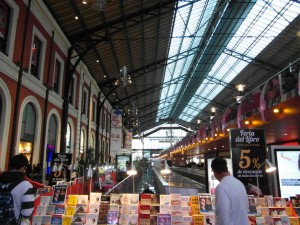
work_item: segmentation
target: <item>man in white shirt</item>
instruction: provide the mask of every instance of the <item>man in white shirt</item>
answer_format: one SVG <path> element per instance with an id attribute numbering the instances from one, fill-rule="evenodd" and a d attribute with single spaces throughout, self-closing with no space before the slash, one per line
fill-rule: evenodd
<path id="1" fill-rule="evenodd" d="M 221 183 L 216 187 L 215 196 L 216 222 L 216 225 L 246 225 L 249 223 L 248 218 L 248 210 L 249 206 L 248 202 L 248 198 L 245 187 L 241 181 L 230 175 L 227 166 L 227 161 L 223 158 L 217 157 L 211 162 L 211 167 L 215 177 Z"/>

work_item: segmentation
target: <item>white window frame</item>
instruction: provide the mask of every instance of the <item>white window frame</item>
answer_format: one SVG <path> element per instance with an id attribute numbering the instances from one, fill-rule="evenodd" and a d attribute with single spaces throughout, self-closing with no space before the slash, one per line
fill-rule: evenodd
<path id="1" fill-rule="evenodd" d="M 44 75 L 45 57 L 47 42 L 46 38 L 45 38 L 39 30 L 34 26 L 33 25 L 33 30 L 31 44 L 31 50 L 33 47 L 34 41 L 34 37 L 37 37 L 41 42 L 41 49 L 39 63 L 39 69 L 38 67 L 39 75 L 38 73 L 39 77 L 37 79 L 42 82 L 43 82 Z M 30 67 L 28 72 L 31 76 L 30 70 L 31 72 L 32 56 L 32 51 L 30 51 L 30 60 L 29 67 Z"/>
<path id="2" fill-rule="evenodd" d="M 56 61 L 58 61 L 59 62 L 61 66 L 60 68 L 59 75 L 60 75 L 59 80 L 58 93 L 54 92 L 60 96 L 62 95 L 62 85 L 64 74 L 64 70 L 65 64 L 63 60 L 57 52 L 55 54 L 54 65 L 53 76 L 52 85 L 54 85 L 55 73 Z"/>

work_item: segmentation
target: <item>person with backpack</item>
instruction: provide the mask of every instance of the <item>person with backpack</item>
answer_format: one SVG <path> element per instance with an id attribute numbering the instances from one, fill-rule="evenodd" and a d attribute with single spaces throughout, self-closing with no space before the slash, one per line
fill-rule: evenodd
<path id="1" fill-rule="evenodd" d="M 25 175 L 26 169 L 28 165 L 28 160 L 26 156 L 21 154 L 18 154 L 13 157 L 10 162 L 9 167 L 9 171 L 3 172 L 0 176 L 0 218 L 1 224 L 7 224 L 11 225 L 20 224 L 20 225 L 27 224 L 22 221 L 28 221 L 32 214 L 34 209 L 34 197 L 35 191 L 31 183 L 25 180 Z"/>

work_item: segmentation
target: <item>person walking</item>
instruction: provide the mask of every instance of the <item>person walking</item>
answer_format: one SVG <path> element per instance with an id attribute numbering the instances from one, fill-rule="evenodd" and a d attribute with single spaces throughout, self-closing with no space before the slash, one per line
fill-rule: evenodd
<path id="1" fill-rule="evenodd" d="M 216 188 L 215 193 L 215 201 L 216 225 L 245 225 L 249 223 L 248 218 L 248 210 L 249 206 L 247 193 L 244 185 L 242 182 L 231 175 L 228 170 L 227 162 L 224 158 L 216 157 L 211 164 L 211 168 L 217 180 L 220 182 Z"/>
<path id="2" fill-rule="evenodd" d="M 32 215 L 34 208 L 34 197 L 35 191 L 31 183 L 25 179 L 25 175 L 26 169 L 29 163 L 27 157 L 24 155 L 20 154 L 14 156 L 10 161 L 9 167 L 9 171 L 3 172 L 0 176 L 0 184 L 1 188 L 5 188 L 10 191 L 13 201 L 14 209 L 15 223 L 8 223 L 11 224 L 27 224 L 29 221 L 29 219 Z"/>

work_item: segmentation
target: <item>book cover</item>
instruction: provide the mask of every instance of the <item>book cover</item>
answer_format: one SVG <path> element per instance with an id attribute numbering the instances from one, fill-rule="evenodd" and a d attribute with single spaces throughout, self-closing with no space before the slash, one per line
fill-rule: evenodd
<path id="1" fill-rule="evenodd" d="M 177 206 L 181 206 L 181 194 L 170 194 L 171 204 L 172 205 Z"/>
<path id="2" fill-rule="evenodd" d="M 300 225 L 299 218 L 297 217 L 289 217 L 289 219 L 290 225 Z"/>
<path id="3" fill-rule="evenodd" d="M 32 223 L 30 224 L 35 225 L 43 225 L 41 224 L 42 220 L 42 216 L 34 215 L 32 218 Z"/>
<path id="4" fill-rule="evenodd" d="M 183 216 L 183 225 L 193 225 L 193 220 L 192 216 Z"/>
<path id="5" fill-rule="evenodd" d="M 191 205 L 191 211 L 192 215 L 199 215 L 200 213 L 199 205 Z"/>
<path id="6" fill-rule="evenodd" d="M 78 195 L 77 205 L 78 204 L 88 204 L 89 203 L 88 199 L 88 195 Z"/>
<path id="7" fill-rule="evenodd" d="M 45 206 L 50 204 L 51 200 L 51 196 L 41 196 L 40 199 L 40 205 Z"/>
<path id="8" fill-rule="evenodd" d="M 88 203 L 101 203 L 101 199 L 102 193 L 98 192 L 91 192 L 90 195 L 90 202 Z"/>
<path id="9" fill-rule="evenodd" d="M 120 209 L 120 205 L 111 205 L 110 203 L 108 210 L 115 211 L 117 211 L 119 214 Z"/>
<path id="10" fill-rule="evenodd" d="M 160 205 L 160 195 L 158 194 L 151 194 L 151 205 Z"/>
<path id="11" fill-rule="evenodd" d="M 181 205 L 184 206 L 190 206 L 190 196 L 181 196 Z"/>
<path id="12" fill-rule="evenodd" d="M 68 195 L 67 204 L 67 205 L 72 206 L 76 206 L 78 201 L 78 195 Z"/>
<path id="13" fill-rule="evenodd" d="M 211 194 L 204 193 L 200 193 L 198 194 L 199 200 L 198 199 L 200 211 L 202 213 L 214 212 L 213 211 L 212 203 Z"/>
<path id="14" fill-rule="evenodd" d="M 294 207 L 294 210 L 298 217 L 300 217 L 300 207 Z"/>
<path id="15" fill-rule="evenodd" d="M 269 215 L 265 216 L 264 215 L 265 225 L 274 225 L 273 217 Z"/>
<path id="16" fill-rule="evenodd" d="M 94 225 L 98 224 L 98 215 L 100 214 L 96 213 L 87 213 L 86 216 L 86 220 L 85 225 Z"/>
<path id="17" fill-rule="evenodd" d="M 107 213 L 107 224 L 117 224 L 118 222 L 118 212 L 116 211 L 110 211 L 110 209 Z"/>
<path id="18" fill-rule="evenodd" d="M 286 214 L 291 217 L 293 217 L 293 212 L 291 207 L 285 207 Z"/>
<path id="19" fill-rule="evenodd" d="M 204 220 L 204 215 L 193 215 L 192 217 L 193 221 L 193 225 L 205 225 Z"/>
<path id="20" fill-rule="evenodd" d="M 150 215 L 150 225 L 157 225 L 157 215 Z"/>
<path id="21" fill-rule="evenodd" d="M 160 210 L 159 210 L 161 214 L 171 214 L 171 205 L 160 205 Z"/>
<path id="22" fill-rule="evenodd" d="M 142 212 L 139 216 L 139 224 L 142 225 L 150 225 L 150 214 L 142 214 Z"/>
<path id="23" fill-rule="evenodd" d="M 204 224 L 207 225 L 215 225 L 216 221 L 215 222 L 216 218 L 215 220 L 215 214 L 213 213 L 205 213 L 204 216 Z"/>
<path id="24" fill-rule="evenodd" d="M 276 217 L 282 215 L 286 215 L 285 208 L 281 207 L 270 207 L 269 210 L 269 215 L 274 216 L 272 217 Z"/>
<path id="25" fill-rule="evenodd" d="M 273 224 L 276 225 L 282 225 L 282 223 L 280 217 L 273 217 Z"/>
<path id="26" fill-rule="evenodd" d="M 171 214 L 159 213 L 157 215 L 157 224 L 172 225 L 171 216 Z"/>
<path id="27" fill-rule="evenodd" d="M 150 205 L 140 205 L 140 214 L 145 214 L 143 215 L 148 214 L 150 215 Z"/>
<path id="28" fill-rule="evenodd" d="M 182 209 L 181 205 L 171 205 L 171 215 L 174 216 L 182 216 Z"/>
<path id="29" fill-rule="evenodd" d="M 181 216 L 172 215 L 171 217 L 171 221 L 172 225 L 182 225 L 183 223 L 183 217 Z"/>
<path id="30" fill-rule="evenodd" d="M 73 215 L 62 215 L 62 225 L 71 225 L 73 217 Z"/>
<path id="31" fill-rule="evenodd" d="M 183 206 L 181 207 L 182 209 L 182 216 L 191 216 L 192 215 L 191 208 L 190 206 Z"/>
<path id="32" fill-rule="evenodd" d="M 264 195 L 265 203 L 266 203 L 266 207 L 274 207 L 273 195 Z"/>
<path id="33" fill-rule="evenodd" d="M 72 215 L 73 216 L 74 215 L 76 210 L 76 206 L 66 206 L 65 213 L 65 215 Z"/>
<path id="34" fill-rule="evenodd" d="M 170 195 L 160 195 L 160 205 L 170 205 Z"/>
<path id="35" fill-rule="evenodd" d="M 107 224 L 107 214 L 99 214 L 98 217 L 98 224 Z"/>
<path id="36" fill-rule="evenodd" d="M 138 206 L 137 204 L 135 205 L 121 205 L 120 208 L 120 214 L 138 214 Z"/>
<path id="37" fill-rule="evenodd" d="M 86 204 L 77 204 L 76 207 L 75 213 L 86 213 L 88 210 L 88 205 Z"/>
<path id="38" fill-rule="evenodd" d="M 289 217 L 287 216 L 280 216 L 280 218 L 282 225 L 290 225 Z"/>
<path id="39" fill-rule="evenodd" d="M 53 189 L 53 193 L 52 197 L 51 204 L 63 204 L 65 203 L 66 195 L 67 185 L 55 185 L 51 188 Z"/>
<path id="40" fill-rule="evenodd" d="M 193 205 L 199 205 L 199 203 L 198 196 L 194 195 L 193 195 L 191 196 L 190 197 L 190 203 L 191 207 Z"/>
<path id="41" fill-rule="evenodd" d="M 266 205 L 265 198 L 254 198 L 256 206 L 257 207 L 266 207 Z"/>
<path id="42" fill-rule="evenodd" d="M 127 194 L 123 194 L 120 199 L 122 204 L 125 205 L 130 205 L 137 204 L 139 201 L 139 195 L 137 194 L 131 194 L 125 193 Z"/>
<path id="43" fill-rule="evenodd" d="M 155 205 L 151 205 L 150 208 L 150 215 L 158 215 L 156 214 L 160 213 L 160 206 Z"/>
<path id="44" fill-rule="evenodd" d="M 36 215 L 42 216 L 40 215 L 46 215 L 46 213 L 47 205 L 39 205 L 41 206 L 37 206 Z"/>
<path id="45" fill-rule="evenodd" d="M 54 215 L 55 211 L 55 205 L 48 205 L 46 208 L 46 215 Z"/>
<path id="46" fill-rule="evenodd" d="M 248 215 L 249 225 L 256 225 L 256 216 L 254 215 L 249 215 L 251 214 Z"/>
<path id="47" fill-rule="evenodd" d="M 120 201 L 121 197 L 121 194 L 115 193 L 111 193 L 110 196 L 110 204 L 115 204 L 120 205 L 121 203 L 121 199 Z"/>
<path id="48" fill-rule="evenodd" d="M 248 213 L 251 214 L 257 214 L 257 209 L 256 207 L 254 195 L 248 195 L 248 199 L 249 209 Z"/>
<path id="49" fill-rule="evenodd" d="M 58 214 L 62 215 L 65 214 L 65 205 L 57 205 L 59 204 L 55 205 L 55 209 L 54 214 Z"/>
<path id="50" fill-rule="evenodd" d="M 53 215 L 51 219 L 51 225 L 58 224 L 56 225 L 61 225 L 62 223 L 62 215 Z"/>
<path id="51" fill-rule="evenodd" d="M 267 207 L 261 207 L 259 208 L 258 209 L 258 215 L 261 216 L 265 216 L 270 215 L 269 212 L 269 208 Z"/>
<path id="52" fill-rule="evenodd" d="M 91 213 L 99 213 L 100 205 L 100 203 L 90 203 L 88 208 L 88 212 Z"/>
<path id="53" fill-rule="evenodd" d="M 80 222 L 85 223 L 85 213 L 75 213 L 73 216 L 72 222 Z"/>
<path id="54" fill-rule="evenodd" d="M 140 204 L 143 205 L 150 205 L 151 203 L 151 194 L 148 194 L 144 193 L 140 195 Z"/>
<path id="55" fill-rule="evenodd" d="M 264 225 L 265 223 L 264 217 L 262 217 L 258 216 L 257 218 L 256 216 L 256 225 Z"/>
<path id="56" fill-rule="evenodd" d="M 100 211 L 99 209 L 100 214 L 107 214 L 108 210 L 109 210 L 110 204 L 109 202 L 101 202 L 100 207 Z"/>
<path id="57" fill-rule="evenodd" d="M 120 216 L 119 224 L 126 225 L 137 225 L 139 220 L 138 217 L 138 215 L 129 214 L 125 214 Z"/>
<path id="58" fill-rule="evenodd" d="M 43 215 L 41 220 L 41 224 L 44 225 L 50 225 L 51 223 L 52 216 L 50 215 Z"/>
<path id="59" fill-rule="evenodd" d="M 273 197 L 274 205 L 274 207 L 286 207 L 287 205 L 287 200 L 286 198 L 278 197 Z"/>

